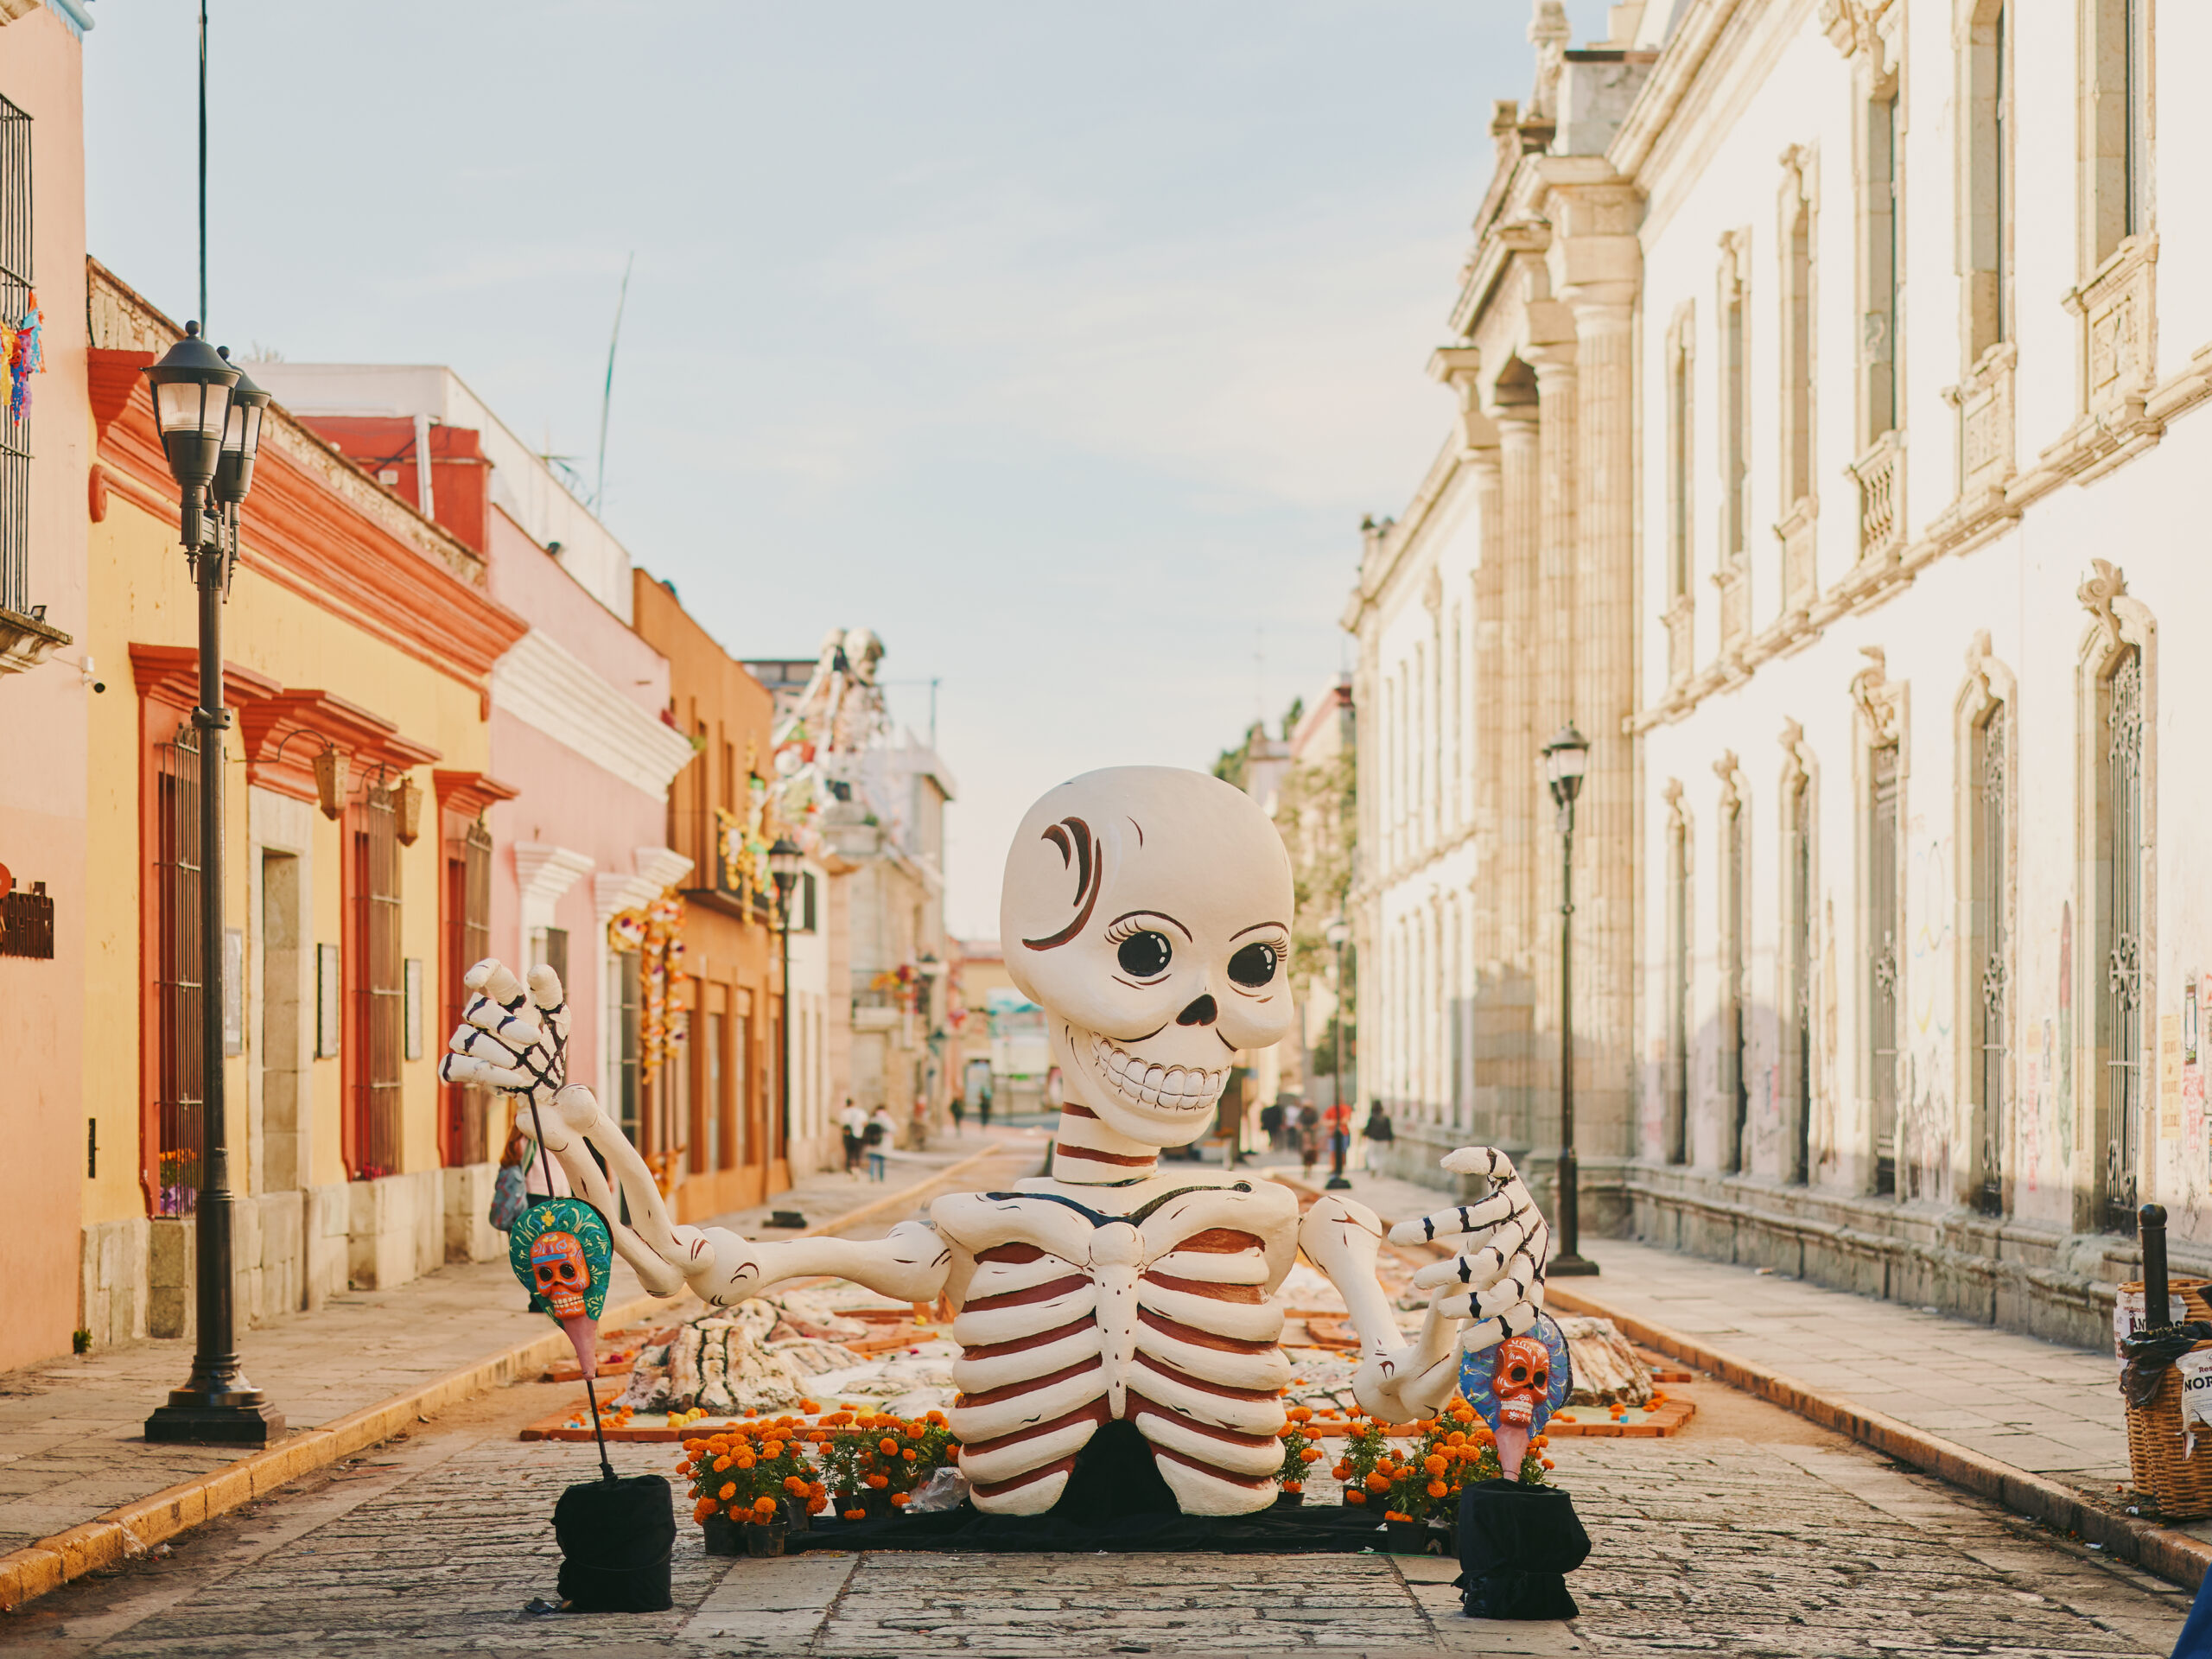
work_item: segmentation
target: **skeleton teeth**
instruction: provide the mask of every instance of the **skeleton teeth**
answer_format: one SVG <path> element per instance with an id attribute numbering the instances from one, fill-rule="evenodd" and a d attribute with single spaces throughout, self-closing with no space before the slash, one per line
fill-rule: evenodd
<path id="1" fill-rule="evenodd" d="M 1210 1110 L 1225 1086 L 1228 1069 L 1211 1071 L 1147 1062 L 1098 1034 L 1092 1033 L 1093 1060 L 1102 1077 L 1130 1103 L 1181 1111 Z"/>

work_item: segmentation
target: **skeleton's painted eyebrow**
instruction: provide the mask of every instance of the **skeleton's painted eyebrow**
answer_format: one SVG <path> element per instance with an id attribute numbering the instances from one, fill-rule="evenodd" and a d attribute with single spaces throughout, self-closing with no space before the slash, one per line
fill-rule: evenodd
<path id="1" fill-rule="evenodd" d="M 1269 921 L 1250 925 L 1232 934 L 1231 938 L 1241 938 L 1246 933 L 1271 928 L 1287 932 L 1289 930 L 1287 925 L 1279 922 Z"/>
<path id="2" fill-rule="evenodd" d="M 1127 920 L 1140 918 L 1155 918 L 1166 922 L 1182 932 L 1186 939 L 1193 938 L 1190 930 L 1177 919 L 1165 913 L 1152 910 L 1141 909 L 1127 912 L 1114 918 L 1107 925 L 1111 926 Z"/>

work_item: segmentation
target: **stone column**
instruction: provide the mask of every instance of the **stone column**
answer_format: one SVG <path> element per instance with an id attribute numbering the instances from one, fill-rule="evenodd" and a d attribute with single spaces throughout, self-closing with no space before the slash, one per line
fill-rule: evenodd
<path id="1" fill-rule="evenodd" d="M 1494 803 L 1491 879 L 1496 926 L 1484 969 L 1486 980 L 1483 1033 L 1490 1127 L 1500 1144 L 1518 1156 L 1531 1146 L 1529 1033 L 1534 1015 L 1533 970 L 1537 884 L 1535 716 L 1536 677 L 1531 669 L 1531 652 L 1537 636 L 1539 551 L 1541 529 L 1541 426 L 1533 395 L 1499 404 L 1495 414 L 1500 440 L 1498 569 L 1496 575 L 1499 644 L 1494 671 L 1495 697 L 1489 712 L 1488 785 Z M 1533 394 L 1533 385 L 1512 391 Z"/>
<path id="2" fill-rule="evenodd" d="M 1624 728 L 1635 704 L 1632 308 L 1629 299 L 1595 285 L 1571 296 L 1579 327 L 1581 462 L 1577 569 L 1577 629 L 1581 645 L 1573 677 L 1576 715 L 1592 747 L 1577 815 L 1576 1013 L 1579 1120 L 1588 1124 L 1590 1154 L 1629 1155 L 1636 1096 L 1635 997 L 1637 768 L 1634 745 Z"/>
<path id="3" fill-rule="evenodd" d="M 1501 956 L 1499 896 L 1496 884 L 1498 866 L 1499 767 L 1503 730 L 1500 720 L 1503 687 L 1506 639 L 1503 625 L 1505 552 L 1501 451 L 1496 443 L 1469 452 L 1465 461 L 1477 499 L 1481 550 L 1472 582 L 1471 739 L 1470 757 L 1477 869 L 1472 886 L 1474 963 L 1478 972 Z"/>

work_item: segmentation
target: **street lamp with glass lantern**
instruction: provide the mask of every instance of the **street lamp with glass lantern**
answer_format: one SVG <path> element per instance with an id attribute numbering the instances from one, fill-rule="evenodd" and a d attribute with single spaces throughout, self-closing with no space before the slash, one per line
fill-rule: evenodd
<path id="1" fill-rule="evenodd" d="M 1558 1169 L 1561 1251 L 1547 1268 L 1550 1275 L 1596 1275 L 1599 1267 L 1579 1254 L 1578 1173 L 1573 1113 L 1573 1033 L 1571 955 L 1572 934 L 1572 846 L 1575 803 L 1586 772 L 1589 745 L 1571 720 L 1542 748 L 1549 788 L 1558 810 L 1557 821 L 1562 843 L 1560 998 L 1560 1149 Z"/>
<path id="2" fill-rule="evenodd" d="M 790 938 L 792 904 L 804 860 L 803 849 L 785 834 L 772 845 L 766 859 L 778 896 L 780 952 L 781 992 L 779 1103 L 780 1144 L 787 1158 L 791 1122 L 790 1110 L 791 997 L 790 984 Z"/>
<path id="3" fill-rule="evenodd" d="M 147 1440 L 260 1444 L 282 1435 L 285 1419 L 245 1376 L 236 1343 L 233 1262 L 235 1201 L 229 1174 L 223 1042 L 224 733 L 230 724 L 223 689 L 222 607 L 238 550 L 238 511 L 249 492 L 263 410 L 270 400 L 203 340 L 195 321 L 162 359 L 146 369 L 164 453 L 181 494 L 180 532 L 198 592 L 198 704 L 191 715 L 200 747 L 200 899 L 202 1075 L 200 1172 L 195 1201 L 195 1354 L 189 1378 L 144 1423 Z"/>

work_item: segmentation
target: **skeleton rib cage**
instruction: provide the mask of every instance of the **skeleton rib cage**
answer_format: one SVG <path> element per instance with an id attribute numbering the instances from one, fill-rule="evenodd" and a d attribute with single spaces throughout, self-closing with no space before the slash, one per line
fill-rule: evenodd
<path id="1" fill-rule="evenodd" d="M 1265 1507 L 1274 1497 L 1289 1363 L 1279 1347 L 1284 1310 L 1271 1299 L 1297 1255 L 1298 1205 L 1288 1189 L 1268 1182 L 1169 1192 L 1127 1217 L 1104 1215 L 1058 1192 L 962 1194 L 936 1200 L 931 1219 L 955 1251 L 948 1289 L 957 1310 L 953 1335 L 963 1350 L 952 1371 L 960 1395 L 950 1415 L 978 1509 L 1033 1514 L 1051 1508 L 1065 1485 L 1078 1452 L 1103 1422 L 1127 1418 L 1149 1443 L 1160 1473 L 1186 1512 L 1238 1513 Z"/>

